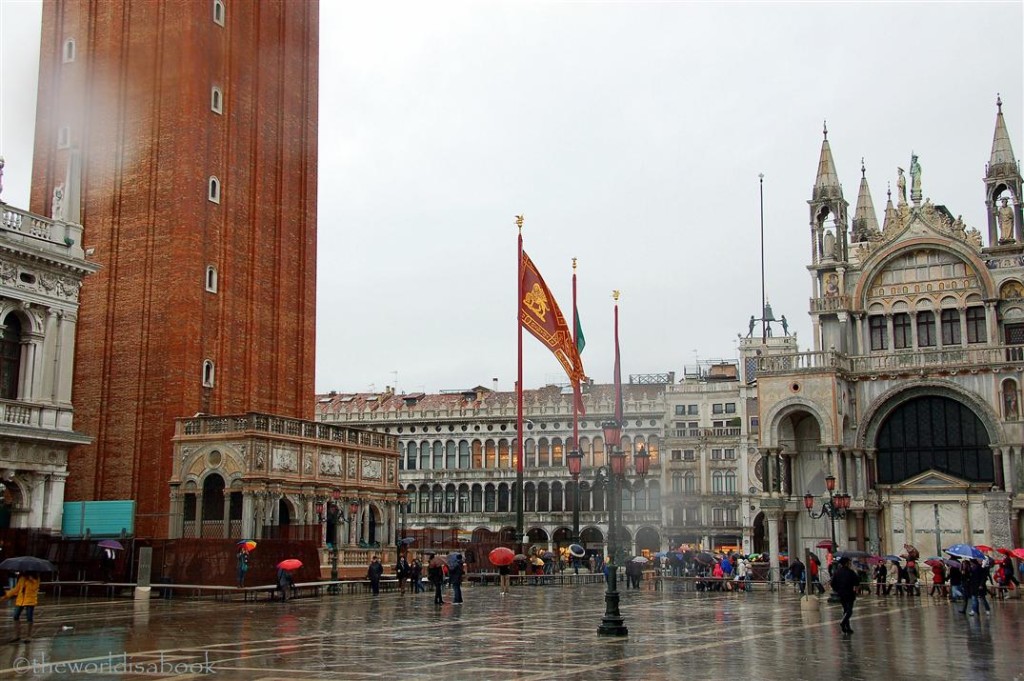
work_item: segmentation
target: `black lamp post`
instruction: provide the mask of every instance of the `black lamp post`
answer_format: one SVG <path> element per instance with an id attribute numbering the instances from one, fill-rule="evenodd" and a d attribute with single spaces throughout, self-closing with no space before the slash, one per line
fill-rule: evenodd
<path id="1" fill-rule="evenodd" d="M 609 493 L 608 498 L 609 528 L 608 537 L 609 559 L 605 599 L 606 608 L 601 624 L 598 628 L 598 635 L 611 636 L 625 636 L 629 633 L 619 609 L 619 594 L 617 590 L 617 570 L 616 557 L 619 552 L 617 539 L 622 525 L 621 512 L 621 486 L 626 476 L 626 455 L 621 449 L 621 424 L 613 421 L 602 424 L 609 462 L 608 471 Z M 634 465 L 636 473 L 643 478 L 649 470 L 649 455 L 643 446 L 634 456 Z"/>
<path id="2" fill-rule="evenodd" d="M 832 552 L 836 551 L 837 547 L 836 540 L 836 520 L 845 518 L 846 511 L 850 508 L 851 495 L 843 493 L 835 494 L 836 478 L 830 474 L 825 480 L 828 499 L 822 503 L 821 510 L 815 514 L 814 510 L 815 498 L 809 491 L 804 496 L 804 502 L 805 508 L 812 519 L 819 519 L 826 516 L 830 519 L 831 544 Z M 830 595 L 830 600 L 838 600 L 838 596 L 834 593 Z"/>

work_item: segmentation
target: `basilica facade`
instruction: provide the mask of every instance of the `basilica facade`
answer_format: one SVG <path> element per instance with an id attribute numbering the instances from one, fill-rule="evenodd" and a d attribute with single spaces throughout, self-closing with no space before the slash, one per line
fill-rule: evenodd
<path id="1" fill-rule="evenodd" d="M 801 552 L 831 540 L 831 517 L 811 517 L 830 498 L 825 484 L 835 478 L 835 494 L 850 494 L 849 509 L 836 522 L 836 542 L 840 547 L 899 554 L 908 543 L 927 556 L 956 543 L 1018 546 L 1024 505 L 1020 393 L 1024 358 L 1024 239 L 1021 210 L 1021 176 L 999 102 L 993 141 L 979 194 L 987 209 L 986 225 L 968 225 L 950 208 L 925 194 L 919 157 L 912 154 L 907 170 L 898 169 L 896 197 L 888 196 L 879 226 L 863 162 L 856 206 L 851 220 L 826 131 L 809 204 L 812 288 L 809 312 L 813 322 L 814 350 L 807 352 L 748 343 L 740 349 L 756 381 L 760 415 L 759 466 L 765 482 L 760 507 L 765 517 L 771 554 Z"/>

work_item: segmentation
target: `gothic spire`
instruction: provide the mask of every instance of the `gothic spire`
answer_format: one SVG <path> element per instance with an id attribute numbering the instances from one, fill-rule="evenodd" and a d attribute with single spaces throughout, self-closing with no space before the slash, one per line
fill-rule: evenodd
<path id="1" fill-rule="evenodd" d="M 817 174 L 813 191 L 813 201 L 836 198 L 842 198 L 842 189 L 839 181 L 827 136 L 827 121 L 823 128 L 823 138 Z"/>
<path id="2" fill-rule="evenodd" d="M 852 222 L 853 242 L 867 241 L 872 234 L 877 234 L 879 230 L 875 211 L 866 176 L 863 157 L 861 163 L 862 178 L 860 182 L 859 193 L 855 213 Z"/>
<path id="3" fill-rule="evenodd" d="M 1001 108 L 1002 104 L 1001 99 L 997 93 L 997 115 L 991 153 L 987 171 L 988 176 L 1007 174 L 1014 175 L 1017 171 L 1017 165 Z"/>
<path id="4" fill-rule="evenodd" d="M 891 185 L 887 190 L 887 201 L 884 214 L 883 233 L 888 231 L 891 227 L 895 226 L 898 219 L 897 212 L 893 204 L 892 200 Z"/>

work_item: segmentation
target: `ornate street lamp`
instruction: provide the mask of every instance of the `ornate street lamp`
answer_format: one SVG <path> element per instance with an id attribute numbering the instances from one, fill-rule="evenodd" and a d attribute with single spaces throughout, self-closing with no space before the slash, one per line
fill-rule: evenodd
<path id="1" fill-rule="evenodd" d="M 845 518 L 846 512 L 850 507 L 851 495 L 843 493 L 835 494 L 836 478 L 830 474 L 825 479 L 828 500 L 823 501 L 820 512 L 814 513 L 815 497 L 808 491 L 803 498 L 805 508 L 812 519 L 819 519 L 826 516 L 830 519 L 831 545 L 833 554 L 837 549 L 836 536 L 836 521 Z M 829 597 L 830 602 L 837 601 L 839 597 L 833 592 Z M 827 453 L 831 453 L 830 448 Z"/>
<path id="2" fill-rule="evenodd" d="M 609 421 L 602 424 L 603 433 L 609 461 L 609 493 L 607 502 L 609 518 L 608 547 L 609 551 L 608 576 L 606 583 L 605 603 L 606 608 L 601 624 L 598 628 L 598 634 L 606 636 L 624 636 L 629 634 L 619 609 L 619 594 L 617 590 L 617 567 L 616 562 L 618 525 L 616 521 L 617 510 L 621 503 L 620 494 L 620 482 L 625 472 L 625 456 L 619 447 L 621 443 L 621 424 L 616 421 Z"/>

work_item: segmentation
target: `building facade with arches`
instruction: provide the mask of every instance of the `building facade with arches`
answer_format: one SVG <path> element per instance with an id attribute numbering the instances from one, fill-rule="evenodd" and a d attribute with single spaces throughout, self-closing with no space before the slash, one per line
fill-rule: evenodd
<path id="1" fill-rule="evenodd" d="M 55 194 L 53 218 L 47 218 L 0 202 L 0 417 L 0 528 L 14 527 L 61 531 L 65 483 L 68 477 L 68 454 L 73 446 L 91 443 L 89 436 L 75 430 L 72 391 L 80 289 L 84 278 L 99 268 L 87 261 L 82 246 L 82 226 L 62 208 L 63 184 L 59 196 Z"/>
<path id="2" fill-rule="evenodd" d="M 173 442 L 175 467 L 170 483 L 170 519 L 167 531 L 170 538 L 285 538 L 323 541 L 345 548 L 373 548 L 394 546 L 402 495 L 398 482 L 397 437 L 355 428 L 255 413 L 230 416 L 200 416 L 177 420 Z"/>
<path id="3" fill-rule="evenodd" d="M 797 352 L 795 347 L 749 340 L 741 344 L 741 354 L 757 385 L 760 429 L 757 466 L 764 482 L 759 506 L 766 520 L 764 551 L 800 553 L 830 538 L 829 518 L 812 519 L 805 510 L 803 496 L 812 493 L 817 509 L 826 498 L 826 477 L 836 477 L 836 491 L 852 495 L 850 511 L 835 524 L 838 547 L 899 554 L 907 543 L 930 555 L 958 542 L 1012 547 L 1020 543 L 1024 505 L 1024 427 L 1020 403 L 1024 364 L 1024 236 L 1021 213 L 1021 176 L 998 101 L 995 133 L 979 196 L 986 204 L 987 223 L 975 230 L 948 208 L 925 197 L 918 155 L 910 157 L 910 196 L 900 168 L 895 198 L 890 191 L 879 227 L 863 161 L 856 209 L 850 221 L 826 129 L 810 206 L 812 352 Z"/>
<path id="4" fill-rule="evenodd" d="M 468 535 L 481 529 L 515 542 L 517 485 L 516 394 L 480 387 L 459 392 L 397 394 L 389 388 L 383 393 L 332 393 L 318 396 L 317 421 L 343 423 L 395 436 L 399 443 L 400 480 L 407 499 L 400 522 L 407 530 L 438 528 L 461 530 Z M 555 550 L 573 542 L 573 509 L 576 502 L 576 484 L 569 474 L 567 455 L 572 451 L 573 423 L 571 392 L 556 385 L 524 392 L 525 423 L 523 504 L 525 532 L 531 544 Z M 623 385 L 626 420 L 621 445 L 628 456 L 643 446 L 651 456 L 651 467 L 646 480 L 631 476 L 622 493 L 623 540 L 631 551 L 660 550 L 665 540 L 662 519 L 662 443 L 664 438 L 665 384 Z M 614 388 L 609 385 L 588 385 L 584 392 L 586 414 L 579 417 L 579 448 L 584 457 L 579 484 L 580 535 L 583 543 L 591 553 L 604 551 L 607 539 L 607 490 L 595 484 L 595 470 L 607 464 L 601 424 L 612 418 Z"/>

